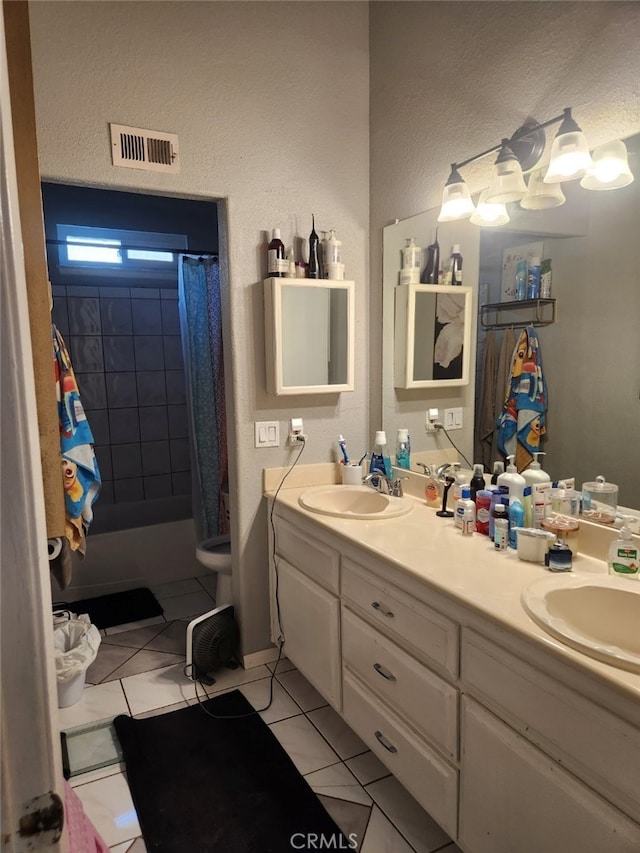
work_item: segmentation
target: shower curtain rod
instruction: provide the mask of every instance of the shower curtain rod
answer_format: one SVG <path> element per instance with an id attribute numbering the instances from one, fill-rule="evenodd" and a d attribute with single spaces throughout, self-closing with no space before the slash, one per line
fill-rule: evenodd
<path id="1" fill-rule="evenodd" d="M 207 249 L 196 249 L 172 247 L 157 245 L 152 246 L 121 244 L 107 244 L 99 242 L 94 243 L 83 240 L 82 243 L 70 243 L 65 240 L 46 239 L 45 242 L 48 245 L 67 246 L 72 245 L 93 246 L 97 248 L 114 248 L 124 250 L 166 251 L 169 251 L 176 254 L 197 255 L 202 256 L 206 255 L 218 258 L 219 252 Z"/>

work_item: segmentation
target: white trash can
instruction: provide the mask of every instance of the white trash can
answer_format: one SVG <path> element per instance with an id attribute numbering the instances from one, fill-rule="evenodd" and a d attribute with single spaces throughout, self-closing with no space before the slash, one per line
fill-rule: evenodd
<path id="1" fill-rule="evenodd" d="M 87 615 L 76 616 L 70 612 L 63 615 L 54 614 L 54 650 L 59 708 L 65 708 L 74 705 L 81 699 L 84 688 L 87 669 L 95 659 L 101 640 L 99 631 L 90 621 Z"/>

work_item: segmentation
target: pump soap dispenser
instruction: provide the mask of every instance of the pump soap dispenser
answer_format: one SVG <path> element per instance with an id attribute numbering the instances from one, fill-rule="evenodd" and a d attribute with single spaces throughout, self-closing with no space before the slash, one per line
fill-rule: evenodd
<path id="1" fill-rule="evenodd" d="M 619 537 L 611 543 L 608 554 L 609 573 L 616 576 L 637 579 L 640 571 L 640 565 L 638 541 L 634 539 L 628 524 L 632 519 L 628 517 L 623 517 L 623 525 L 620 530 Z"/>
<path id="2" fill-rule="evenodd" d="M 531 488 L 532 508 L 533 512 L 532 519 L 532 527 L 539 529 L 542 521 L 549 511 L 550 503 L 550 499 L 551 479 L 547 472 L 543 471 L 539 459 L 539 455 L 546 455 L 543 451 L 533 452 L 534 458 L 529 467 L 521 473 L 525 481 Z"/>
<path id="3" fill-rule="evenodd" d="M 517 472 L 516 464 L 514 463 L 515 455 L 509 455 L 507 458 L 509 463 L 505 472 L 499 475 L 497 479 L 497 486 L 499 487 L 503 497 L 503 503 L 505 499 L 508 495 L 508 503 L 517 498 L 521 503 L 523 502 L 524 488 L 526 484 L 525 478 Z"/>

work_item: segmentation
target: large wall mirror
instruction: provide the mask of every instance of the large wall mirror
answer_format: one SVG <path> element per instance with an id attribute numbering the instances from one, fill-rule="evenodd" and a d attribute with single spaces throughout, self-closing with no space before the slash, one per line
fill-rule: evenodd
<path id="1" fill-rule="evenodd" d="M 265 336 L 268 391 L 276 395 L 286 395 L 351 391 L 354 387 L 354 285 L 352 281 L 304 280 L 281 278 L 269 278 L 264 281 L 265 309 Z"/>
<path id="2" fill-rule="evenodd" d="M 629 507 L 640 508 L 640 244 L 640 133 L 626 140 L 634 183 L 613 191 L 586 191 L 576 182 L 564 185 L 567 204 L 548 211 L 523 211 L 515 204 L 509 205 L 510 223 L 498 228 L 478 228 L 467 221 L 447 224 L 437 235 L 444 254 L 453 242 L 460 243 L 464 259 L 463 284 L 472 287 L 474 307 L 470 350 L 477 377 L 467 389 L 396 389 L 392 369 L 394 342 L 394 297 L 398 282 L 398 258 L 406 240 L 413 236 L 421 247 L 433 241 L 438 211 L 434 209 L 386 227 L 384 238 L 383 421 L 388 434 L 400 427 L 410 427 L 413 449 L 435 449 L 434 439 L 424 431 L 425 409 L 432 406 L 463 405 L 465 422 L 463 431 L 451 434 L 470 461 L 474 451 L 474 425 L 480 400 L 476 399 L 487 331 L 479 325 L 477 305 L 505 300 L 503 267 L 510 248 L 542 242 L 544 257 L 552 259 L 552 297 L 556 298 L 557 322 L 537 328 L 548 392 L 547 429 L 544 466 L 553 479 L 575 476 L 577 487 L 601 474 L 619 486 L 619 504 Z M 495 330 L 499 344 L 503 330 Z"/>

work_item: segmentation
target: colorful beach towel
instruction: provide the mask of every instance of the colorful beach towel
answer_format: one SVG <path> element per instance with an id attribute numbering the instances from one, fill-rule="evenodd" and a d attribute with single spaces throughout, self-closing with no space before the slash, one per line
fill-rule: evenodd
<path id="1" fill-rule="evenodd" d="M 502 413 L 497 421 L 499 450 L 506 456 L 513 455 L 518 472 L 527 468 L 533 459 L 532 454 L 540 449 L 541 437 L 546 433 L 545 418 L 547 407 L 547 395 L 542 369 L 542 361 L 539 341 L 533 326 L 529 326 L 521 332 L 513 352 L 509 379 L 505 394 L 505 399 Z"/>
<path id="2" fill-rule="evenodd" d="M 65 534 L 72 550 L 84 555 L 86 548 L 86 533 L 93 518 L 92 507 L 100 491 L 101 482 L 99 470 L 93 447 L 94 440 L 80 398 L 77 383 L 65 343 L 57 328 L 52 326 L 56 391 L 60 428 L 62 467 L 66 509 Z"/>

